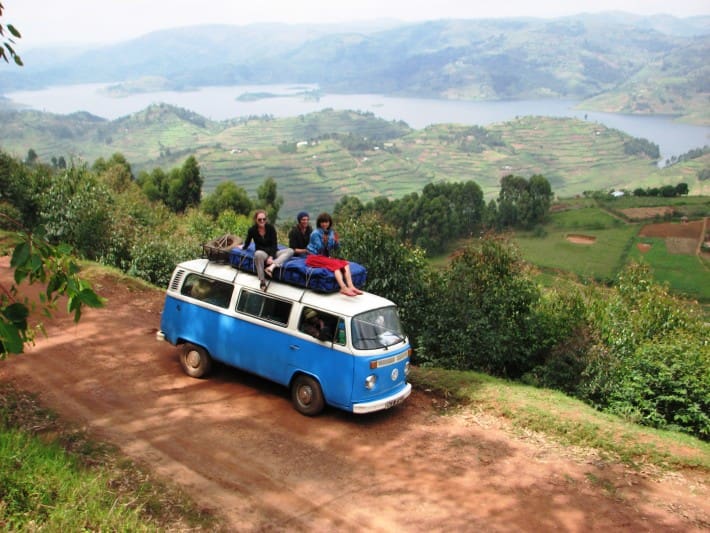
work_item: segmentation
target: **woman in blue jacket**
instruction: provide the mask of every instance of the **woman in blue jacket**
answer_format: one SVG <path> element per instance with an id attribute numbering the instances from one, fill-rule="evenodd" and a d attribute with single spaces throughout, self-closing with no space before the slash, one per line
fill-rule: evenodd
<path id="1" fill-rule="evenodd" d="M 311 234 L 307 248 L 308 254 L 306 258 L 306 266 L 313 268 L 325 268 L 333 272 L 335 278 L 340 288 L 340 293 L 350 296 L 356 296 L 363 293 L 354 286 L 348 261 L 330 256 L 333 252 L 339 248 L 339 241 L 337 233 L 332 227 L 332 217 L 327 213 L 321 213 L 317 218 L 316 227 Z"/>

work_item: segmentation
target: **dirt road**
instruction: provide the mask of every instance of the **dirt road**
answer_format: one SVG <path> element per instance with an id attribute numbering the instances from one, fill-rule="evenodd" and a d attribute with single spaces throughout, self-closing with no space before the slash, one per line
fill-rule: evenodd
<path id="1" fill-rule="evenodd" d="M 221 516 L 228 531 L 389 531 L 408 532 L 441 531 L 706 531 L 710 526 L 707 479 L 678 474 L 651 475 L 603 462 L 594 455 L 564 450 L 532 435 L 512 437 L 502 421 L 484 417 L 471 408 L 450 416 L 440 416 L 432 407 L 432 398 L 416 390 L 405 404 L 391 411 L 359 417 L 331 409 L 316 418 L 303 417 L 292 408 L 286 389 L 223 366 L 208 380 L 195 380 L 182 373 L 175 348 L 155 340 L 163 294 L 99 280 L 94 287 L 109 300 L 106 309 L 87 311 L 78 327 L 66 316 L 48 322 L 48 339 L 41 339 L 25 354 L 0 362 L 0 380 L 11 380 L 24 389 L 38 392 L 42 401 L 65 417 L 83 423 L 95 435 L 119 445 L 129 456 L 189 489 L 196 501 Z M 0 281 L 8 285 L 11 275 L 5 258 L 0 264 Z"/>

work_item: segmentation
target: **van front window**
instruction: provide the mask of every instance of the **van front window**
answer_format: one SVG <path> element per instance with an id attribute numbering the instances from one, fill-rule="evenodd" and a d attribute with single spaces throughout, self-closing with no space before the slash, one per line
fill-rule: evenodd
<path id="1" fill-rule="evenodd" d="M 405 336 L 395 307 L 388 307 L 365 312 L 353 317 L 352 324 L 352 340 L 353 346 L 357 349 L 369 350 L 389 347 L 404 340 Z"/>

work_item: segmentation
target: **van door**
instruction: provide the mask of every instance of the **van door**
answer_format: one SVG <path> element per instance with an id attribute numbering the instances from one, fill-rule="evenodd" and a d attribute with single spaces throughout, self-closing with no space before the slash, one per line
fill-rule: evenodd
<path id="1" fill-rule="evenodd" d="M 242 288 L 238 297 L 236 310 L 241 316 L 235 321 L 233 343 L 233 360 L 228 362 L 234 365 L 282 384 L 288 384 L 290 377 L 288 362 L 290 354 L 289 345 L 293 333 L 287 328 L 293 303 L 261 292 Z"/>
<path id="2" fill-rule="evenodd" d="M 298 330 L 294 333 L 289 345 L 289 364 L 291 373 L 302 372 L 313 376 L 320 382 L 327 404 L 346 409 L 351 408 L 354 367 L 354 359 L 348 348 L 346 338 L 339 339 L 338 333 L 344 328 L 345 322 L 344 318 L 313 308 L 303 307 L 298 323 Z"/>

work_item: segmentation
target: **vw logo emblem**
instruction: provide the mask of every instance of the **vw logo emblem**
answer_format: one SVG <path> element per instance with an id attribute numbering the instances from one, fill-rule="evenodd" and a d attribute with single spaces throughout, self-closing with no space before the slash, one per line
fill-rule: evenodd
<path id="1" fill-rule="evenodd" d="M 397 378 L 399 373 L 397 368 L 394 368 L 391 373 L 391 377 L 392 381 L 396 381 Z"/>

